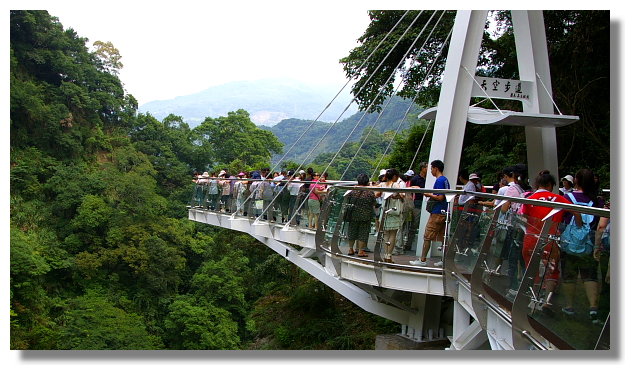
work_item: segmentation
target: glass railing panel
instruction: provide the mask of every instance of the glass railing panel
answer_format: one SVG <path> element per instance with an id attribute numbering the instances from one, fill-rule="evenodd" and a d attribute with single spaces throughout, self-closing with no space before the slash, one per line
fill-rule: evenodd
<path id="1" fill-rule="evenodd" d="M 250 212 L 252 211 L 250 207 L 252 200 L 250 197 L 251 193 L 249 186 L 250 185 L 248 181 L 241 181 L 241 179 L 236 180 L 234 183 L 232 192 L 232 196 L 234 203 L 232 207 L 232 212 L 236 214 L 237 217 L 249 217 Z M 218 200 L 217 209 L 220 210 L 220 200 Z"/>
<path id="2" fill-rule="evenodd" d="M 205 185 L 205 208 L 209 210 L 214 211 L 218 210 L 220 206 L 220 198 L 221 192 L 217 181 L 213 180 Z"/>
<path id="3" fill-rule="evenodd" d="M 482 245 L 486 238 L 487 233 L 489 229 L 493 215 L 493 210 L 484 210 L 483 206 L 474 204 L 466 204 L 463 208 L 453 234 L 455 238 L 454 244 L 454 264 L 458 271 L 469 280 L 477 261 Z"/>
<path id="4" fill-rule="evenodd" d="M 409 261 L 416 259 L 415 253 L 417 244 L 416 240 L 407 236 L 418 233 L 418 228 L 411 233 L 410 224 L 415 225 L 412 221 L 413 215 L 413 205 L 410 197 L 404 197 L 407 193 L 402 193 L 401 198 L 390 194 L 384 194 L 384 198 L 379 208 L 379 216 L 375 221 L 375 226 L 374 234 L 370 236 L 375 254 L 373 258 L 379 262 L 409 265 Z M 406 250 L 406 244 L 410 241 L 408 250 Z"/>
<path id="5" fill-rule="evenodd" d="M 204 193 L 204 188 L 202 183 L 197 183 L 193 184 L 193 193 L 190 205 L 193 208 L 202 207 L 203 205 Z"/>
<path id="6" fill-rule="evenodd" d="M 328 215 L 325 215 L 322 225 L 325 231 L 325 241 L 329 242 L 331 252 L 338 254 L 348 254 L 348 223 L 344 216 L 346 211 L 350 210 L 351 204 L 348 198 L 348 191 L 343 189 L 335 188 L 329 192 L 329 204 Z"/>
<path id="7" fill-rule="evenodd" d="M 310 191 L 310 184 L 313 182 L 301 182 L 291 182 L 295 194 L 290 199 L 294 202 L 290 202 L 291 213 L 289 217 L 291 221 L 290 225 L 295 226 L 299 229 L 313 229 L 317 224 L 317 219 L 319 215 L 319 210 L 317 214 L 310 212 L 310 208 L 314 208 L 316 202 L 309 202 L 308 196 Z"/>
<path id="8" fill-rule="evenodd" d="M 592 252 L 585 254 L 571 254 L 561 249 L 558 226 L 554 224 L 549 232 L 537 241 L 535 233 L 531 233 L 530 228 L 534 230 L 543 223 L 536 219 L 534 225 L 528 219 L 527 232 L 522 254 L 526 262 L 530 252 L 535 244 L 537 256 L 531 259 L 533 267 L 537 271 L 531 282 L 527 281 L 524 302 L 529 301 L 526 312 L 531 329 L 544 337 L 561 349 L 591 350 L 595 348 L 610 313 L 610 298 L 608 293 L 602 294 L 602 288 L 607 285 L 600 264 Z"/>
<path id="9" fill-rule="evenodd" d="M 420 245 L 418 239 L 420 219 L 421 217 L 421 205 L 415 207 L 414 195 L 406 192 L 404 202 L 404 211 L 402 217 L 402 222 L 397 234 L 396 246 L 393 252 L 396 263 L 408 264 L 409 261 L 416 259 L 416 252 Z"/>
<path id="10" fill-rule="evenodd" d="M 494 230 L 489 234 L 493 236 L 488 255 L 483 266 L 486 264 L 487 270 L 484 274 L 483 284 L 485 292 L 491 295 L 504 309 L 511 311 L 511 305 L 516 295 L 525 270 L 525 265 L 521 253 L 528 219 L 523 215 L 516 214 L 509 211 L 500 213 Z"/>

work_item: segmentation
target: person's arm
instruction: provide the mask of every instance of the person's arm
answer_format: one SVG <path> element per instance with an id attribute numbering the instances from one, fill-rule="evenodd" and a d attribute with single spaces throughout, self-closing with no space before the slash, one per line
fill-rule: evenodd
<path id="1" fill-rule="evenodd" d="M 443 201 L 445 200 L 445 196 L 444 194 L 436 195 L 432 193 L 423 193 L 423 195 L 431 199 L 438 201 Z"/>
<path id="2" fill-rule="evenodd" d="M 593 253 L 593 257 L 598 261 L 600 260 L 601 246 L 601 238 L 608 224 L 609 218 L 605 217 L 600 217 L 596 231 L 595 238 L 595 244 Z"/>

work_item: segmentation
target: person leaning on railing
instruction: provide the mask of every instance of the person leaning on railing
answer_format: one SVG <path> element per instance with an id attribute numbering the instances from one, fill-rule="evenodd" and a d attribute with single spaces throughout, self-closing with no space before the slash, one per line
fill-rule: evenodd
<path id="1" fill-rule="evenodd" d="M 348 255 L 356 255 L 362 257 L 367 257 L 366 249 L 372 223 L 375 217 L 374 207 L 376 202 L 375 195 L 372 191 L 364 190 L 352 190 L 348 193 L 349 217 L 345 218 L 349 222 L 348 229 L 349 251 Z M 357 176 L 358 186 L 369 186 L 369 176 L 363 173 Z"/>

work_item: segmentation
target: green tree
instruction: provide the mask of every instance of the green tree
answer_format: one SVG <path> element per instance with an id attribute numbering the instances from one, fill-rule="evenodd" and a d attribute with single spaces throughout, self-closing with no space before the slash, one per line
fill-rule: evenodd
<path id="1" fill-rule="evenodd" d="M 200 137 L 201 147 L 209 147 L 212 151 L 215 164 L 227 165 L 235 160 L 240 160 L 251 167 L 260 164 L 268 164 L 273 153 L 280 153 L 282 149 L 282 144 L 270 131 L 258 128 L 251 120 L 247 111 L 240 109 L 234 112 L 229 112 L 227 117 L 207 118 L 193 131 Z"/>
<path id="2" fill-rule="evenodd" d="M 168 314 L 165 319 L 166 341 L 171 349 L 200 350 L 217 350 L 238 349 L 240 341 L 237 323 L 233 321 L 230 312 L 190 296 L 179 296 L 168 308 Z"/>
<path id="3" fill-rule="evenodd" d="M 65 30 L 55 17 L 51 17 L 46 11 L 11 11 L 11 70 L 10 74 L 11 92 L 11 146 L 34 146 L 51 155 L 63 159 L 78 157 L 90 157 L 92 151 L 86 155 L 87 148 L 97 151 L 101 144 L 104 148 L 103 132 L 121 128 L 136 110 L 136 100 L 124 93 L 123 86 L 117 77 L 102 69 L 96 56 L 88 51 L 85 38 L 79 38 L 72 29 Z"/>

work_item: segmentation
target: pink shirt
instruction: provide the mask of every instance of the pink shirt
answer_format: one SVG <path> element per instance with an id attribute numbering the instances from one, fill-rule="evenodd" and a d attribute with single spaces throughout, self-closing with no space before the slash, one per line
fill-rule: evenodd
<path id="1" fill-rule="evenodd" d="M 314 183 L 310 185 L 311 192 L 309 196 L 309 199 L 320 200 L 319 195 L 316 194 L 316 191 L 323 191 L 326 187 L 326 185 Z"/>

